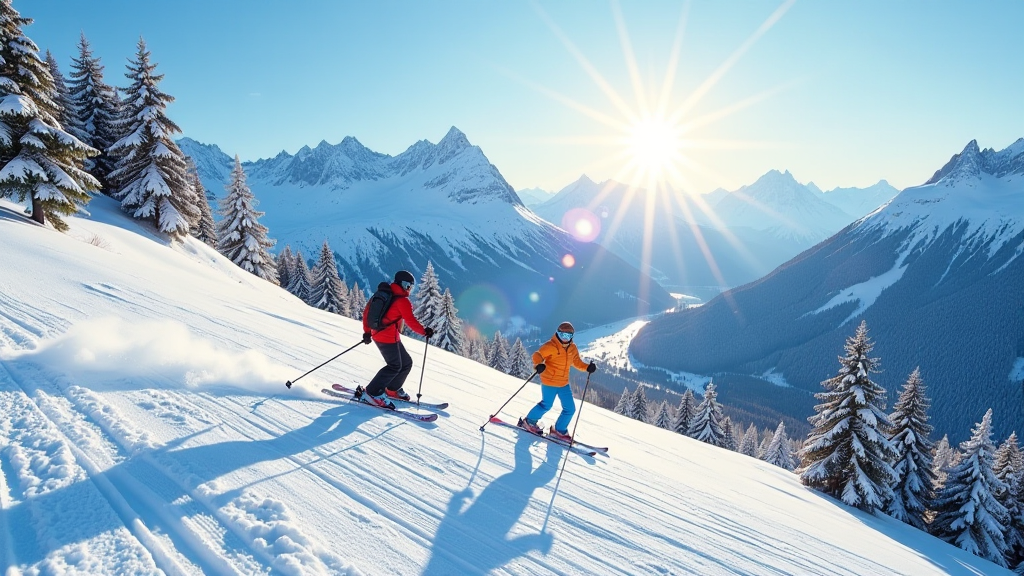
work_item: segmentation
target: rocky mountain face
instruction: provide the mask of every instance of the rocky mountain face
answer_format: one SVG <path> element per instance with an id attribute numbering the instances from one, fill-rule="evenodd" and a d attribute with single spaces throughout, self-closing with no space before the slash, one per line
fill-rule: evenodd
<path id="1" fill-rule="evenodd" d="M 951 439 L 963 439 L 990 406 L 998 433 L 1004 436 L 1024 423 L 1024 281 L 1024 143 L 1023 138 L 1002 151 L 980 150 L 973 141 L 923 185 L 906 189 L 876 212 L 783 264 L 766 277 L 730 291 L 701 307 L 667 315 L 648 324 L 631 344 L 631 352 L 639 362 L 671 370 L 707 374 L 726 372 L 756 375 L 770 373 L 809 393 L 820 391 L 820 382 L 835 375 L 844 340 L 865 319 L 876 343 L 874 354 L 882 359 L 883 372 L 875 377 L 894 397 L 911 371 L 919 365 L 933 401 L 931 412 L 938 435 L 949 432 Z"/>

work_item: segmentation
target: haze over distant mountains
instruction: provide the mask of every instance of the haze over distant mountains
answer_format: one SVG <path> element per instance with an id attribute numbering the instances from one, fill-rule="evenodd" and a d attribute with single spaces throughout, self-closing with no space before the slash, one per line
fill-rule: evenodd
<path id="1" fill-rule="evenodd" d="M 877 341 L 873 354 L 881 358 L 883 372 L 875 377 L 893 396 L 913 369 L 919 365 L 933 402 L 931 412 L 938 434 L 949 433 L 952 439 L 963 440 L 988 407 L 993 407 L 996 431 L 1001 437 L 1024 424 L 1024 298 L 1024 152 L 1024 138 L 1001 151 L 981 150 L 973 140 L 924 184 L 904 190 L 882 208 L 780 266 L 768 276 L 735 289 L 701 307 L 663 316 L 644 327 L 631 345 L 631 353 L 643 364 L 699 374 L 726 372 L 755 375 L 771 372 L 810 392 L 820 391 L 820 382 L 835 375 L 844 341 L 863 318 Z"/>
<path id="2" fill-rule="evenodd" d="M 335 252 L 340 272 L 349 283 L 356 281 L 365 289 L 391 277 L 397 269 L 408 269 L 419 277 L 428 261 L 432 261 L 444 285 L 451 288 L 461 315 L 483 330 L 533 326 L 546 330 L 568 317 L 583 326 L 599 324 L 649 311 L 669 309 L 675 302 L 665 290 L 629 264 L 595 244 L 580 241 L 530 212 L 478 146 L 473 146 L 462 132 L 453 127 L 437 145 L 423 139 L 394 157 L 369 150 L 350 136 L 335 146 L 322 141 L 316 148 L 304 147 L 293 155 L 283 152 L 272 158 L 244 164 L 250 186 L 266 214 L 261 220 L 281 249 L 286 244 L 312 258 L 326 238 Z M 193 158 L 207 192 L 222 197 L 233 160 L 218 148 L 186 138 L 178 141 L 184 152 Z"/>
<path id="3" fill-rule="evenodd" d="M 824 193 L 812 184 L 802 185 L 788 172 L 772 170 L 753 183 L 732 192 L 720 189 L 706 195 L 696 196 L 676 191 L 659 191 L 651 196 L 648 191 L 610 180 L 599 184 L 584 176 L 566 187 L 548 201 L 530 208 L 552 223 L 571 228 L 578 209 L 592 213 L 600 220 L 600 231 L 596 241 L 638 267 L 644 265 L 645 235 L 651 274 L 666 287 L 690 293 L 700 293 L 702 288 L 711 288 L 712 295 L 723 289 L 755 280 L 805 249 L 830 236 L 895 196 L 899 192 L 883 181 L 867 189 L 846 188 Z"/>

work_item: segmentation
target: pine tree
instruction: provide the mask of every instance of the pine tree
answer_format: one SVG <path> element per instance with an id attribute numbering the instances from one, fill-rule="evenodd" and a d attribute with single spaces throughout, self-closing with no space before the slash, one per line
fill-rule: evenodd
<path id="1" fill-rule="evenodd" d="M 455 306 L 454 300 L 449 289 L 445 289 L 442 299 L 440 313 L 437 319 L 436 346 L 460 355 L 463 347 L 463 334 L 461 321 L 457 315 L 458 310 Z M 517 345 L 521 348 L 523 344 L 517 339 Z"/>
<path id="2" fill-rule="evenodd" d="M 490 367 L 505 373 L 509 373 L 509 349 L 506 341 L 499 331 L 495 333 L 488 355 L 488 363 Z"/>
<path id="3" fill-rule="evenodd" d="M 326 239 L 322 246 L 319 259 L 313 270 L 313 279 L 310 296 L 307 302 L 313 307 L 340 315 L 345 305 L 340 292 L 341 281 L 338 274 L 333 252 L 330 248 Z"/>
<path id="4" fill-rule="evenodd" d="M 674 420 L 672 429 L 679 434 L 688 435 L 691 423 L 696 412 L 696 403 L 692 390 L 688 389 L 682 394 L 679 406 L 676 411 L 676 415 Z"/>
<path id="5" fill-rule="evenodd" d="M 942 489 L 946 482 L 947 474 L 947 470 L 954 465 L 960 462 L 961 456 L 957 450 L 951 446 L 948 440 L 948 436 L 944 435 L 942 439 L 937 443 L 933 451 L 933 466 L 932 468 L 935 479 L 934 486 L 935 493 L 937 493 Z"/>
<path id="6" fill-rule="evenodd" d="M 766 462 L 790 471 L 794 470 L 795 466 L 790 447 L 790 442 L 786 433 L 784 424 L 781 420 L 773 435 L 771 443 L 767 448 L 763 460 Z"/>
<path id="7" fill-rule="evenodd" d="M 254 210 L 258 203 L 246 183 L 246 176 L 237 155 L 230 182 L 225 188 L 228 194 L 221 202 L 220 211 L 222 218 L 218 225 L 218 250 L 235 264 L 247 271 L 270 282 L 278 283 L 276 268 L 273 263 L 268 251 L 276 242 L 267 238 L 267 228 L 257 221 L 265 213 Z"/>
<path id="8" fill-rule="evenodd" d="M 995 447 L 992 440 L 991 419 L 993 410 L 989 409 L 981 422 L 976 425 L 969 440 L 961 445 L 964 455 L 962 461 L 949 469 L 946 485 L 936 499 L 935 518 L 931 526 L 935 535 L 969 552 L 986 559 L 1002 567 L 1006 567 L 1005 555 L 1007 547 L 1004 535 L 1009 520 L 1006 508 L 997 501 L 995 494 L 1006 487 L 993 471 Z"/>
<path id="9" fill-rule="evenodd" d="M 432 328 L 437 332 L 440 327 L 438 323 L 442 312 L 443 299 L 438 280 L 431 262 L 428 261 L 426 268 L 420 280 L 415 297 L 416 302 L 414 314 L 423 326 Z"/>
<path id="10" fill-rule="evenodd" d="M 103 190 L 109 193 L 111 188 L 109 178 L 110 173 L 115 169 L 114 159 L 106 152 L 117 140 L 119 117 L 114 102 L 116 98 L 116 90 L 104 81 L 103 73 L 104 67 L 100 62 L 100 58 L 94 56 L 88 41 L 83 33 L 80 37 L 78 58 L 73 58 L 68 89 L 69 100 L 71 104 L 71 122 L 69 131 L 84 143 L 100 151 L 99 155 L 85 162 L 85 169 L 99 181 Z M 173 132 L 179 131 L 174 127 Z"/>
<path id="11" fill-rule="evenodd" d="M 840 358 L 841 368 L 837 376 L 822 383 L 827 391 L 814 396 L 823 402 L 815 407 L 817 414 L 809 419 L 813 428 L 801 453 L 802 464 L 798 473 L 805 484 L 870 513 L 881 510 L 892 497 L 892 488 L 897 476 L 890 465 L 897 454 L 889 439 L 892 427 L 884 410 L 885 390 L 870 379 L 870 373 L 877 372 L 878 359 L 869 357 L 874 344 L 869 340 L 866 322 L 862 321 L 854 336 L 847 339 L 845 347 L 847 355 Z"/>
<path id="12" fill-rule="evenodd" d="M 352 318 L 361 321 L 368 301 L 365 293 L 359 286 L 358 282 L 354 282 L 349 294 L 350 306 L 350 313 Z"/>
<path id="13" fill-rule="evenodd" d="M 629 410 L 631 403 L 631 395 L 627 387 L 624 387 L 623 393 L 613 411 L 618 414 L 623 415 L 628 415 Z"/>
<path id="14" fill-rule="evenodd" d="M 279 284 L 286 289 L 291 284 L 292 276 L 292 271 L 295 265 L 294 258 L 289 245 L 286 245 L 277 258 L 277 272 Z"/>
<path id="15" fill-rule="evenodd" d="M 511 349 L 510 356 L 511 374 L 519 378 L 528 378 L 533 372 L 532 355 L 527 351 L 520 338 L 517 338 Z"/>
<path id="16" fill-rule="evenodd" d="M 722 428 L 723 415 L 721 410 L 721 406 L 717 401 L 716 384 L 710 383 L 705 388 L 704 398 L 697 408 L 691 423 L 688 435 L 698 440 L 720 447 L 724 445 L 724 432 Z"/>
<path id="17" fill-rule="evenodd" d="M 756 458 L 758 457 L 758 433 L 756 427 L 752 422 L 747 429 L 740 444 L 738 451 L 743 454 Z"/>
<path id="18" fill-rule="evenodd" d="M 762 439 L 758 447 L 757 454 L 757 458 L 763 460 L 765 457 L 774 437 L 774 432 L 770 429 L 765 429 L 762 435 Z"/>
<path id="19" fill-rule="evenodd" d="M 1024 565 L 1024 482 L 1024 458 L 1015 431 L 999 446 L 994 455 L 993 471 L 996 476 L 1006 487 L 995 494 L 996 498 L 1007 510 L 1008 521 L 1004 535 L 1007 547 L 1006 560 L 1009 567 L 1019 567 Z"/>
<path id="20" fill-rule="evenodd" d="M 464 331 L 465 341 L 471 343 L 467 353 L 467 357 L 483 365 L 488 365 L 487 358 L 487 346 L 486 339 L 482 336 L 472 326 L 464 325 Z"/>
<path id="21" fill-rule="evenodd" d="M 638 383 L 637 387 L 631 397 L 628 416 L 636 420 L 644 422 L 649 422 L 650 418 L 644 385 Z"/>
<path id="22" fill-rule="evenodd" d="M 199 219 L 189 231 L 192 236 L 210 246 L 215 248 L 218 243 L 216 228 L 206 191 L 199 177 L 196 167 L 190 158 L 186 157 L 189 183 L 193 189 L 200 215 Z"/>
<path id="23" fill-rule="evenodd" d="M 57 110 L 56 119 L 59 123 L 61 128 L 68 132 L 74 121 L 74 109 L 66 83 L 63 75 L 60 71 L 58 63 L 49 50 L 47 50 L 45 59 L 51 75 L 54 85 L 52 100 Z M 92 160 L 86 160 L 87 163 Z"/>
<path id="24" fill-rule="evenodd" d="M 654 417 L 652 424 L 660 428 L 671 430 L 672 428 L 673 419 L 667 402 L 663 400 L 658 409 Z"/>
<path id="25" fill-rule="evenodd" d="M 312 275 L 307 263 L 301 252 L 297 250 L 293 260 L 295 265 L 293 271 L 291 282 L 287 289 L 291 293 L 304 302 L 308 303 L 310 299 L 312 291 Z"/>
<path id="26" fill-rule="evenodd" d="M 154 74 L 156 64 L 151 64 L 145 42 L 140 38 L 136 60 L 129 64 L 127 76 L 133 82 L 126 92 L 121 128 L 122 138 L 109 147 L 108 152 L 118 157 L 116 168 L 107 175 L 109 187 L 121 202 L 122 208 L 136 218 L 153 221 L 158 229 L 176 239 L 185 236 L 201 217 L 194 191 L 188 180 L 185 157 L 171 136 L 181 131 L 165 114 L 165 107 L 175 99 L 159 90 L 158 85 L 164 76 Z"/>
<path id="27" fill-rule="evenodd" d="M 739 442 L 737 441 L 732 422 L 730 417 L 728 416 L 724 418 L 722 426 L 723 430 L 723 447 L 732 451 L 738 451 Z"/>
<path id="28" fill-rule="evenodd" d="M 19 202 L 31 200 L 32 220 L 44 225 L 48 218 L 56 230 L 65 231 L 69 227 L 60 217 L 74 214 L 90 200 L 90 192 L 99 189 L 99 182 L 79 167 L 85 159 L 99 153 L 61 128 L 59 104 L 54 101 L 55 87 L 49 66 L 40 59 L 37 46 L 23 32 L 22 28 L 32 23 L 32 19 L 21 17 L 8 0 L 0 3 L 0 197 L 12 196 Z"/>
<path id="29" fill-rule="evenodd" d="M 932 457 L 933 444 L 929 437 L 933 427 L 928 423 L 927 410 L 931 404 L 925 394 L 925 387 L 920 377 L 919 369 L 915 369 L 904 386 L 890 418 L 895 431 L 891 439 L 896 452 L 893 468 L 897 478 L 893 486 L 893 496 L 887 506 L 887 513 L 894 518 L 922 530 L 926 528 L 925 512 L 931 508 L 935 484 Z"/>

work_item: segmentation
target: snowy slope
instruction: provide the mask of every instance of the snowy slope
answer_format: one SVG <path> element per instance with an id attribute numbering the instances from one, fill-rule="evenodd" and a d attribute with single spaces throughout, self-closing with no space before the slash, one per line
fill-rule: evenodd
<path id="1" fill-rule="evenodd" d="M 369 150 L 350 136 L 335 146 L 322 141 L 316 148 L 304 147 L 293 156 L 283 152 L 273 158 L 245 164 L 249 184 L 265 214 L 261 220 L 281 249 L 287 244 L 308 258 L 318 253 L 326 238 L 335 252 L 339 270 L 348 283 L 357 282 L 365 289 L 391 277 L 398 269 L 408 269 L 418 277 L 431 260 L 445 286 L 451 288 L 461 314 L 488 334 L 513 322 L 545 326 L 571 317 L 585 326 L 636 315 L 639 308 L 658 311 L 672 306 L 670 295 L 623 260 L 590 243 L 581 242 L 530 212 L 478 146 L 473 146 L 462 132 L 453 127 L 436 145 L 422 139 L 394 157 Z M 230 158 L 215 148 L 183 138 L 182 149 L 196 160 L 207 191 L 223 196 L 224 171 L 203 168 L 229 164 Z M 567 268 L 562 261 L 568 253 L 575 263 Z M 498 310 L 490 316 L 477 313 L 477 309 Z M 473 296 L 482 291 L 492 296 L 485 300 Z"/>
<path id="2" fill-rule="evenodd" d="M 434 424 L 414 425 L 364 407 L 332 402 L 315 391 L 329 382 L 366 382 L 382 362 L 374 349 L 361 346 L 287 390 L 281 384 L 359 340 L 358 323 L 306 307 L 280 289 L 246 274 L 191 238 L 175 246 L 125 218 L 109 198 L 97 198 L 90 205 L 91 219 L 72 217 L 67 235 L 34 225 L 11 203 L 0 202 L 0 561 L 9 574 L 776 574 L 1008 574 L 997 567 L 890 519 L 868 517 L 802 487 L 791 473 L 585 405 L 578 436 L 611 447 L 611 458 L 570 456 L 559 484 L 557 475 L 562 449 L 492 427 L 482 434 L 478 426 L 521 382 L 462 358 L 431 348 L 423 383 L 424 399 L 449 399 L 453 406 Z M 539 396 L 532 383 L 508 407 L 509 418 L 521 413 Z M 424 351 L 413 343 L 410 350 L 419 368 Z"/>
<path id="3" fill-rule="evenodd" d="M 872 212 L 899 194 L 899 190 L 890 185 L 886 180 L 881 180 L 875 184 L 866 188 L 848 188 L 838 187 L 823 193 L 821 198 L 834 205 L 855 218 L 860 218 Z M 808 187 L 813 185 L 808 183 Z"/>

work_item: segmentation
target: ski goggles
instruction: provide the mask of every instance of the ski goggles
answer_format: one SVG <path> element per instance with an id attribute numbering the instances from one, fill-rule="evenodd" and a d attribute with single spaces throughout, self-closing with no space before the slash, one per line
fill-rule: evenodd
<path id="1" fill-rule="evenodd" d="M 556 334 L 560 340 L 565 341 L 571 340 L 575 334 L 572 332 L 557 331 Z"/>
<path id="2" fill-rule="evenodd" d="M 400 284 L 404 291 L 411 292 L 412 288 L 414 285 L 414 283 L 405 281 L 401 281 Z"/>

